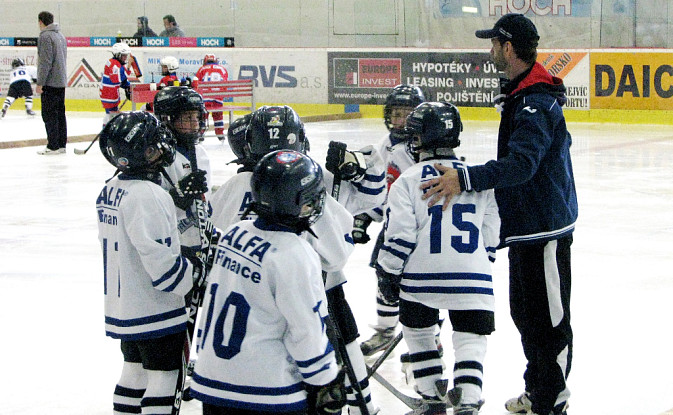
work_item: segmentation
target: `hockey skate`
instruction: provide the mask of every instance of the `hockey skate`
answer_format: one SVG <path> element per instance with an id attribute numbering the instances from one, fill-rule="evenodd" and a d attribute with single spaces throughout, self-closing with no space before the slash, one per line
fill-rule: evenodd
<path id="1" fill-rule="evenodd" d="M 360 346 L 362 352 L 365 357 L 370 356 L 379 351 L 384 349 L 389 346 L 392 342 L 394 338 L 395 332 L 395 327 L 382 328 L 380 327 L 374 327 L 376 333 L 369 339 L 361 343 Z"/>
<path id="2" fill-rule="evenodd" d="M 535 415 L 532 411 L 531 407 L 532 405 L 529 396 L 529 392 L 525 392 L 517 397 L 509 399 L 505 404 L 505 409 L 511 413 L 530 414 Z M 566 415 L 566 411 L 569 406 L 567 402 L 555 409 L 550 415 Z"/>
<path id="3" fill-rule="evenodd" d="M 448 380 L 444 379 L 439 379 L 435 381 L 435 396 L 430 396 L 421 394 L 422 402 L 421 406 L 405 415 L 446 415 L 447 405 L 447 398 Z"/>
<path id="4" fill-rule="evenodd" d="M 511 413 L 517 413 L 524 414 L 528 413 L 531 409 L 531 403 L 528 397 L 528 392 L 525 392 L 518 396 L 519 397 L 512 398 L 505 402 L 505 409 Z"/>
<path id="5" fill-rule="evenodd" d="M 33 116 L 37 113 L 31 109 L 26 109 L 26 111 L 27 115 L 32 116 Z M 3 111 L 3 115 L 4 117 L 4 113 Z"/>
<path id="6" fill-rule="evenodd" d="M 453 415 L 478 415 L 479 411 L 485 402 L 485 400 L 481 399 L 475 404 L 461 403 L 462 399 L 462 389 L 459 387 L 455 387 L 449 391 L 448 390 L 447 397 L 449 402 L 452 407 L 453 405 Z"/>
<path id="7" fill-rule="evenodd" d="M 4 118 L 6 114 L 6 110 L 7 111 L 4 107 L 2 110 L 2 118 Z"/>

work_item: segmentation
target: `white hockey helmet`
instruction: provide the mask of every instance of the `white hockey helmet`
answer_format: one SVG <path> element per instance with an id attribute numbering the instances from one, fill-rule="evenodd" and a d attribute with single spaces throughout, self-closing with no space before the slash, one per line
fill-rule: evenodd
<path id="1" fill-rule="evenodd" d="M 160 60 L 160 64 L 161 66 L 165 66 L 168 70 L 170 72 L 174 72 L 178 70 L 179 68 L 179 62 L 177 58 L 172 56 L 166 56 Z"/>
<path id="2" fill-rule="evenodd" d="M 113 45 L 111 49 L 113 56 L 117 58 L 122 55 L 129 55 L 131 54 L 131 50 L 127 43 L 119 42 Z"/>

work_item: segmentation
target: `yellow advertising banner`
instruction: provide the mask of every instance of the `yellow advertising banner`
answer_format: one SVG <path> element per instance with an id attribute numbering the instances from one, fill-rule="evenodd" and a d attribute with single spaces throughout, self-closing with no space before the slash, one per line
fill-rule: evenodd
<path id="1" fill-rule="evenodd" d="M 591 109 L 667 110 L 673 110 L 673 53 L 657 52 L 591 52 L 590 57 L 590 67 Z"/>

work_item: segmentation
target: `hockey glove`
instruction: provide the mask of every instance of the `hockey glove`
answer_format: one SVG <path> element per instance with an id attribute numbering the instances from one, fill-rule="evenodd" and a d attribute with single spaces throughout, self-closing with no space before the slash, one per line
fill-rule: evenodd
<path id="1" fill-rule="evenodd" d="M 345 143 L 331 141 L 329 144 L 326 162 L 325 166 L 327 170 L 331 172 L 342 180 L 353 181 L 357 182 L 363 178 L 367 168 L 365 159 L 363 153 L 355 151 L 348 151 Z"/>
<path id="2" fill-rule="evenodd" d="M 378 280 L 378 293 L 380 298 L 388 305 L 394 305 L 399 303 L 400 286 L 401 276 L 386 272 L 378 266 L 376 268 L 376 273 Z"/>
<path id="3" fill-rule="evenodd" d="M 128 88 L 124 88 L 125 95 L 126 99 L 131 100 L 131 91 L 130 87 L 126 87 Z"/>
<path id="4" fill-rule="evenodd" d="M 340 414 L 343 407 L 346 403 L 346 391 L 344 383 L 345 373 L 342 368 L 335 379 L 327 385 L 319 386 L 304 384 L 307 394 L 308 415 L 327 415 Z"/>
<path id="5" fill-rule="evenodd" d="M 202 194 L 206 193 L 208 189 L 206 179 L 206 171 L 202 170 L 196 170 L 183 178 L 176 184 L 174 188 L 170 189 L 169 193 L 173 199 L 175 205 L 182 210 L 186 210 L 192 204 L 195 199 L 200 198 Z"/>
<path id="6" fill-rule="evenodd" d="M 366 231 L 368 227 L 371 223 L 372 219 L 369 215 L 365 213 L 360 214 L 355 216 L 354 219 L 352 234 L 353 239 L 355 244 L 366 244 L 370 239 L 370 238 Z"/>
<path id="7" fill-rule="evenodd" d="M 206 287 L 204 287 L 207 276 L 206 268 L 198 252 L 197 252 L 192 248 L 185 246 L 181 246 L 181 255 L 187 259 L 191 263 L 193 268 L 192 279 L 192 288 L 185 296 L 185 302 L 188 306 L 191 303 L 192 295 L 195 290 L 198 291 Z"/>

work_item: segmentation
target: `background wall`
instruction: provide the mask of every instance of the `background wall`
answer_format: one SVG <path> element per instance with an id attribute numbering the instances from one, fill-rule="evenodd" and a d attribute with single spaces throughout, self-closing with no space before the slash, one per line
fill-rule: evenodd
<path id="1" fill-rule="evenodd" d="M 199 0 L 180 2 L 166 0 L 1 0 L 0 5 L 0 36 L 34 37 L 38 35 L 37 14 L 43 10 L 51 11 L 67 36 L 116 36 L 119 32 L 128 37 L 137 31 L 136 18 L 143 15 L 148 16 L 150 26 L 157 34 L 163 29 L 162 16 L 172 13 L 188 37 L 205 36 L 234 37 L 237 47 L 400 47 L 465 48 L 484 47 L 484 42 L 474 37 L 474 30 L 490 27 L 503 14 L 509 12 L 523 12 L 535 22 L 541 34 L 540 48 L 673 47 L 673 0 L 357 0 Z"/>

